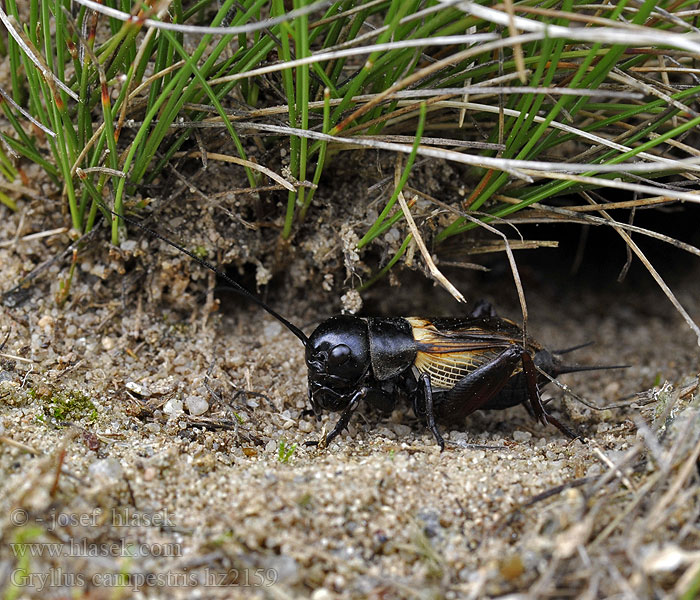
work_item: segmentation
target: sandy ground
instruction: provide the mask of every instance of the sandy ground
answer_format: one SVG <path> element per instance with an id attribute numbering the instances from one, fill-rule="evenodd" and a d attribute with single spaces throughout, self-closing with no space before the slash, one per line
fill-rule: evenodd
<path id="1" fill-rule="evenodd" d="M 0 528 L 0 586 L 6 597 L 169 597 L 374 598 L 587 597 L 677 597 L 699 578 L 698 416 L 696 339 L 653 285 L 594 288 L 590 281 L 528 286 L 531 334 L 555 349 L 594 339 L 596 344 L 575 354 L 581 364 L 629 364 L 630 369 L 561 377 L 579 394 L 599 406 L 622 404 L 623 408 L 595 412 L 554 390 L 554 412 L 592 438 L 588 444 L 567 441 L 557 430 L 533 423 L 522 408 L 475 414 L 461 428 L 445 432 L 448 448 L 441 454 L 430 434 L 404 409 L 385 419 L 361 410 L 346 432 L 324 450 L 303 446 L 331 428 L 338 415 L 327 415 L 320 423 L 306 415 L 306 372 L 299 341 L 261 311 L 236 303 L 209 315 L 204 297 L 185 293 L 180 261 L 127 285 L 130 275 L 117 273 L 121 260 L 98 249 L 82 260 L 65 306 L 58 307 L 55 296 L 68 265 L 59 261 L 36 279 L 23 298 L 6 302 L 0 313 L 0 331 L 5 339 L 0 374 Z M 410 311 L 448 314 L 460 309 L 441 291 L 410 279 L 400 288 L 382 287 L 367 295 L 365 309 Z M 65 238 L 0 246 L 3 290 L 66 243 Z M 691 314 L 700 319 L 699 266 L 674 279 L 674 288 Z M 315 307 L 311 298 L 289 304 L 285 316 L 304 324 Z M 1 241 L 12 240 L 20 217 L 4 212 Z M 478 295 L 494 299 L 502 283 L 485 282 Z M 165 279 L 181 298 L 175 305 L 162 298 Z M 517 319 L 513 300 L 502 310 Z M 271 302 L 285 306 L 280 291 Z"/>

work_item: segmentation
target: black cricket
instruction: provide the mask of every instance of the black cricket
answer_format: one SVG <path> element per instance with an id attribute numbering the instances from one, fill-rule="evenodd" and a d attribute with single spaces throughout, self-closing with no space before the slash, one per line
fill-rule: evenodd
<path id="1" fill-rule="evenodd" d="M 481 301 L 465 318 L 371 317 L 335 316 L 323 321 L 308 338 L 303 331 L 217 268 L 168 238 L 130 218 L 119 215 L 104 207 L 116 217 L 123 219 L 170 245 L 217 274 L 242 295 L 258 305 L 289 329 L 304 344 L 308 378 L 308 396 L 312 411 L 319 419 L 323 411 L 341 412 L 340 418 L 324 440 L 306 444 L 326 446 L 347 427 L 353 414 L 362 401 L 387 414 L 402 402 L 410 401 L 414 413 L 429 429 L 442 451 L 445 445 L 437 425 L 463 422 L 466 417 L 477 410 L 499 410 L 523 404 L 531 415 L 544 425 L 551 424 L 573 440 L 580 436 L 547 412 L 540 396 L 539 389 L 561 374 L 577 371 L 620 368 L 616 366 L 586 366 L 561 364 L 561 355 L 580 347 L 555 352 L 524 336 L 522 329 L 510 320 L 498 317 L 490 303 Z"/>
<path id="2" fill-rule="evenodd" d="M 561 374 L 578 371 L 618 368 L 614 366 L 562 365 L 561 355 L 581 347 L 552 352 L 530 338 L 524 338 L 522 330 L 512 321 L 498 317 L 490 304 L 482 300 L 466 318 L 394 318 L 341 316 L 332 317 L 320 324 L 307 340 L 300 337 L 306 348 L 309 399 L 313 412 L 318 416 L 323 410 L 342 411 L 340 419 L 323 441 L 326 446 L 346 428 L 353 413 L 363 400 L 384 413 L 391 413 L 400 401 L 410 399 L 414 413 L 430 430 L 443 451 L 444 441 L 437 427 L 438 423 L 459 423 L 476 410 L 500 410 L 523 404 L 530 414 L 544 425 L 552 424 L 570 438 L 577 439 L 578 435 L 546 411 L 540 397 L 539 389 Z"/>

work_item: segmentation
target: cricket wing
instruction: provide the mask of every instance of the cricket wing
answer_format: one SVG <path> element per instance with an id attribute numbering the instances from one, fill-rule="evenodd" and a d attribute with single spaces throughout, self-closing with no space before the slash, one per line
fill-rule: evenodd
<path id="1" fill-rule="evenodd" d="M 484 328 L 484 319 L 451 319 L 431 320 L 411 317 L 407 319 L 412 327 L 417 349 L 414 365 L 420 374 L 429 374 L 434 390 L 449 390 L 453 388 L 470 373 L 494 360 L 504 349 L 519 342 L 513 334 L 520 330 L 507 327 L 500 330 L 495 327 Z"/>

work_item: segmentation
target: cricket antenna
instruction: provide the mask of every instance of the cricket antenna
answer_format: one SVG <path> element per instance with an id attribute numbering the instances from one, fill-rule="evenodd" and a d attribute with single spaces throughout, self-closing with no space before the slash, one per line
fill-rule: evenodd
<path id="1" fill-rule="evenodd" d="M 601 407 L 589 402 L 574 392 L 565 384 L 557 380 L 555 377 L 562 373 L 561 371 L 551 374 L 535 364 L 536 370 L 548 380 L 576 400 L 586 406 L 594 410 L 600 411 L 621 408 L 626 408 L 633 403 L 627 403 L 605 406 Z M 601 366 L 583 367 L 576 365 L 569 367 L 563 367 L 570 370 L 562 372 L 571 372 L 589 370 L 600 370 L 612 368 L 626 368 L 630 365 L 612 366 Z"/>
<path id="2" fill-rule="evenodd" d="M 306 347 L 308 342 L 308 338 L 304 332 L 278 313 L 259 298 L 243 287 L 221 270 L 205 260 L 199 257 L 179 244 L 167 238 L 158 232 L 143 225 L 136 220 L 117 213 L 112 210 L 101 202 L 99 204 L 116 218 L 122 219 L 126 222 L 136 226 L 145 232 L 185 254 L 202 266 L 212 271 L 231 285 L 236 292 L 252 301 L 263 309 L 290 330 L 302 343 Z"/>

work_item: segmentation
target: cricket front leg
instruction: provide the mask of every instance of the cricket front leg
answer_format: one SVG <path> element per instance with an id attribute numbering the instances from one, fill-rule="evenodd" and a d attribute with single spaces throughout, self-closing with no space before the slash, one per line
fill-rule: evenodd
<path id="1" fill-rule="evenodd" d="M 332 430 L 327 435 L 322 444 L 318 441 L 309 441 L 305 442 L 305 446 L 317 446 L 328 447 L 331 441 L 341 433 L 347 426 L 352 415 L 359 405 L 360 401 L 366 396 L 369 390 L 364 386 L 354 393 L 347 406 L 343 411 L 338 421 Z"/>
<path id="2" fill-rule="evenodd" d="M 354 394 L 349 403 L 342 413 L 341 416 L 333 429 L 326 437 L 324 442 L 324 446 L 327 447 L 333 439 L 339 435 L 348 425 L 352 415 L 359 405 L 359 402 L 367 395 L 368 391 L 367 387 L 363 387 Z"/>

